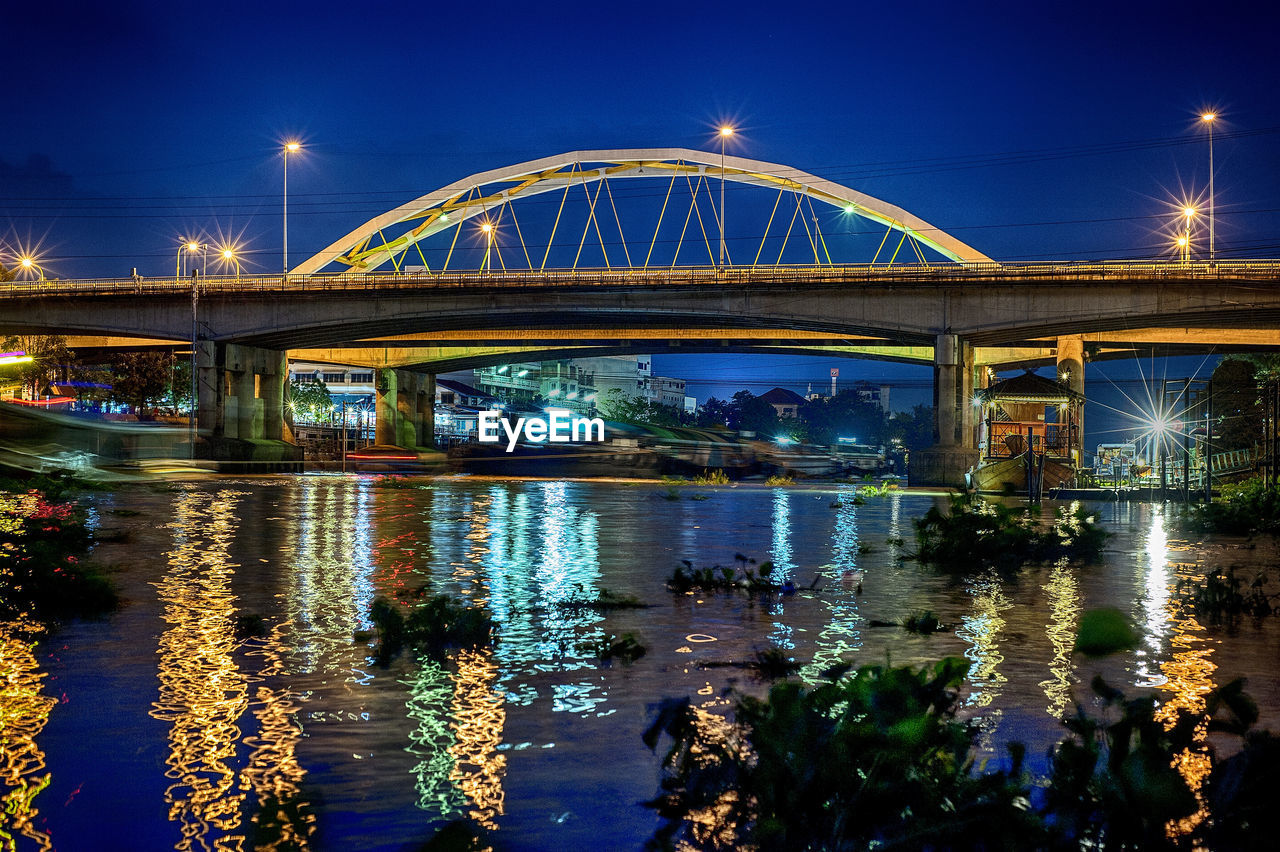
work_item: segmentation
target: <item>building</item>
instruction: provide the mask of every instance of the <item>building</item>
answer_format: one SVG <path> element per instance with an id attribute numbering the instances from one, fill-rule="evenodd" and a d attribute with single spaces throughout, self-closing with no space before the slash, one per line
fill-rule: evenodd
<path id="1" fill-rule="evenodd" d="M 778 417 L 783 418 L 793 418 L 798 416 L 799 409 L 807 400 L 799 394 L 784 388 L 776 387 L 758 397 L 773 407 Z"/>

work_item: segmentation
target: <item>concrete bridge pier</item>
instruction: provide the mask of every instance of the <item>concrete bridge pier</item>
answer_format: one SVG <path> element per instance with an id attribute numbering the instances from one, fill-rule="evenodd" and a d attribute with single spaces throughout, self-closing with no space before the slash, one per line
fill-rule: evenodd
<path id="1" fill-rule="evenodd" d="M 934 398 L 935 412 L 935 445 L 914 455 L 910 464 L 910 484 L 915 485 L 935 485 L 962 488 L 966 486 L 965 473 L 978 462 L 978 452 L 974 444 L 973 412 L 970 400 L 972 396 L 974 360 L 972 346 L 953 334 L 940 334 L 935 340 Z"/>
<path id="2" fill-rule="evenodd" d="M 377 444 L 416 448 L 434 446 L 434 417 L 435 375 L 414 373 L 409 371 L 381 368 L 377 370 L 375 413 L 375 440 Z"/>
<path id="3" fill-rule="evenodd" d="M 301 458 L 300 450 L 292 444 L 292 432 L 284 418 L 285 390 L 288 373 L 286 352 L 212 341 L 198 341 L 195 350 L 197 381 L 197 426 L 205 447 L 202 455 L 220 461 L 269 463 L 265 466 L 246 467 L 246 471 L 291 469 Z"/>
<path id="4" fill-rule="evenodd" d="M 1059 337 L 1056 343 L 1056 361 L 1059 380 L 1065 382 L 1070 389 L 1084 396 L 1084 386 L 1085 372 L 1083 338 L 1079 335 Z M 1077 415 L 1076 427 L 1071 444 L 1071 455 L 1073 463 L 1078 467 L 1083 464 L 1083 424 L 1084 410 L 1082 405 Z"/>

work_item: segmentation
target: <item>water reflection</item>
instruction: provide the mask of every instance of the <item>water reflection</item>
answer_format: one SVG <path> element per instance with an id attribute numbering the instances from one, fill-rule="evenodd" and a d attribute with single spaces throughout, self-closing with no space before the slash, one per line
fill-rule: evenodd
<path id="1" fill-rule="evenodd" d="M 174 548 L 168 555 L 169 569 L 156 586 L 163 609 L 162 617 L 168 627 L 158 641 L 160 693 L 150 715 L 171 724 L 166 777 L 174 780 L 165 793 L 170 819 L 179 825 L 181 837 L 175 849 L 239 849 L 244 838 L 238 834 L 246 792 L 236 786 L 236 773 L 229 764 L 235 759 L 240 735 L 238 724 L 249 704 L 247 679 L 234 660 L 235 597 L 230 589 L 235 567 L 228 554 L 237 525 L 238 494 L 227 489 L 212 495 L 190 490 L 178 497 L 172 529 Z"/>
<path id="2" fill-rule="evenodd" d="M 0 849 L 15 850 L 18 837 L 26 837 L 42 850 L 51 849 L 51 840 L 48 834 L 35 828 L 33 824 L 39 813 L 33 801 L 51 782 L 51 773 L 45 771 L 45 755 L 37 741 L 57 700 L 43 693 L 43 673 L 34 652 L 36 640 L 44 634 L 44 627 L 28 613 L 14 612 L 17 606 L 4 606 L 9 621 L 0 620 L 0 795 Z M 22 530 L 23 520 L 54 509 L 35 492 L 20 494 L 0 492 L 0 533 L 15 537 Z M 21 545 L 14 541 L 0 541 L 0 555 L 12 556 L 17 554 Z M 0 593 L 9 586 L 12 577 L 0 577 Z"/>
<path id="3" fill-rule="evenodd" d="M 456 721 L 454 742 L 448 749 L 455 762 L 449 778 L 471 803 L 469 814 L 478 824 L 490 829 L 497 829 L 495 817 L 503 813 L 504 796 L 502 782 L 506 766 L 506 757 L 498 753 L 506 716 L 503 699 L 494 689 L 497 667 L 489 649 L 461 651 L 457 657 L 457 682 L 452 703 L 453 716 Z"/>
<path id="4" fill-rule="evenodd" d="M 772 546 L 769 555 L 774 567 L 771 577 L 775 582 L 783 582 L 794 579 L 796 565 L 793 559 L 791 516 L 791 496 L 786 488 L 774 488 L 772 499 Z M 785 649 L 794 649 L 794 628 L 779 618 L 773 622 L 769 639 L 773 646 Z M 767 608 L 771 615 L 778 617 L 783 616 L 784 606 L 781 599 Z"/>
<path id="5" fill-rule="evenodd" d="M 1006 623 L 1000 613 L 1012 606 L 1004 591 L 1001 578 L 993 571 L 974 578 L 967 583 L 966 590 L 972 597 L 972 612 L 962 618 L 962 624 L 956 631 L 957 636 L 970 644 L 963 655 L 973 663 L 969 674 L 970 690 L 965 704 L 980 707 L 988 707 L 1001 693 L 1007 678 L 999 668 L 1004 659 L 999 646 L 1000 635 Z"/>
<path id="6" fill-rule="evenodd" d="M 857 518 L 858 508 L 853 499 L 857 487 L 841 488 L 836 499 L 834 528 L 831 537 L 832 561 L 823 573 L 823 583 L 831 592 L 822 596 L 821 604 L 827 608 L 829 614 L 818 635 L 813 659 L 801 669 L 800 676 L 811 684 L 819 679 L 820 674 L 832 666 L 849 659 L 862 645 L 859 626 L 863 620 L 858 608 L 857 589 L 861 582 L 857 558 L 860 546 Z"/>
<path id="7" fill-rule="evenodd" d="M 301 707 L 300 696 L 285 686 L 270 685 L 284 675 L 285 627 L 278 623 L 264 640 L 247 651 L 249 657 L 263 659 L 254 695 L 254 716 L 258 724 L 258 732 L 244 740 L 252 750 L 241 776 L 241 788 L 254 790 L 257 800 L 257 810 L 252 819 L 255 828 L 253 845 L 256 850 L 302 850 L 308 848 L 309 840 L 315 829 L 315 817 L 301 794 L 301 782 L 306 772 L 297 759 L 296 751 L 303 734 L 297 719 Z"/>
<path id="8" fill-rule="evenodd" d="M 1046 626 L 1046 634 L 1050 641 L 1054 654 L 1049 664 L 1050 676 L 1039 684 L 1048 699 L 1047 712 L 1055 718 L 1063 718 L 1072 699 L 1072 688 L 1078 681 L 1073 663 L 1076 628 L 1081 611 L 1080 592 L 1075 569 L 1065 557 L 1056 562 L 1051 570 L 1048 583 L 1043 587 L 1047 594 L 1050 618 Z"/>
<path id="9" fill-rule="evenodd" d="M 1144 555 L 1147 569 L 1146 592 L 1142 604 L 1147 642 L 1144 652 L 1147 658 L 1159 659 L 1159 676 L 1153 676 L 1149 663 L 1138 671 L 1146 684 L 1155 685 L 1167 696 L 1155 716 L 1171 728 L 1176 722 L 1179 711 L 1202 713 L 1205 707 L 1205 696 L 1217 686 L 1211 674 L 1218 668 L 1211 658 L 1216 643 L 1205 636 L 1205 628 L 1197 621 L 1189 601 L 1175 596 L 1172 592 L 1181 581 L 1193 587 L 1204 578 L 1193 562 L 1170 560 L 1171 554 L 1187 552 L 1189 548 L 1185 542 L 1172 542 L 1166 533 L 1162 506 L 1154 509 Z M 1175 766 L 1187 781 L 1201 805 L 1197 813 L 1168 827 L 1171 836 L 1188 834 L 1209 815 L 1201 791 L 1211 769 L 1209 754 L 1203 749 L 1189 750 L 1175 758 Z M 1196 742 L 1203 746 L 1208 736 L 1207 723 L 1196 728 Z M 1161 653 L 1164 639 L 1169 643 L 1167 657 Z"/>
<path id="10" fill-rule="evenodd" d="M 0 781 L 3 785 L 3 811 L 0 815 L 0 849 L 15 850 L 18 836 L 28 838 L 42 851 L 53 848 L 50 836 L 34 827 L 33 822 L 40 813 L 34 804 L 35 797 L 49 785 L 52 774 L 42 771 L 45 767 L 45 754 L 36 742 L 57 700 L 42 692 L 43 674 L 33 651 L 35 642 L 25 637 L 24 625 L 0 624 Z"/>

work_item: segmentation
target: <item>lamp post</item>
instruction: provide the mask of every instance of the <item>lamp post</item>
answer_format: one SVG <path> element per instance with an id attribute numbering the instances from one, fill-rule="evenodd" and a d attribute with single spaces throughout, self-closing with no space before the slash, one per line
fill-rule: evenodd
<path id="1" fill-rule="evenodd" d="M 1184 237 L 1179 240 L 1180 244 L 1184 245 L 1184 261 L 1189 263 L 1190 259 L 1192 240 L 1192 221 L 1197 212 L 1195 208 L 1188 206 L 1183 209 L 1183 215 L 1185 218 L 1185 232 Z"/>
<path id="2" fill-rule="evenodd" d="M 491 272 L 491 250 L 493 243 L 493 226 L 490 222 L 486 221 L 481 224 L 481 229 L 486 238 L 486 250 L 484 264 L 484 268 L 486 272 Z"/>
<path id="3" fill-rule="evenodd" d="M 28 272 L 34 271 L 37 274 L 39 282 L 43 283 L 45 279 L 43 269 L 35 258 L 28 255 L 24 255 L 19 258 L 19 264 L 22 269 Z"/>
<path id="4" fill-rule="evenodd" d="M 719 129 L 721 161 L 720 166 L 721 175 L 720 210 L 719 222 L 720 226 L 719 265 L 724 267 L 726 250 L 725 243 L 725 146 L 727 138 L 733 135 L 735 129 L 726 125 Z"/>
<path id="5" fill-rule="evenodd" d="M 1210 233 L 1209 258 L 1211 262 L 1215 259 L 1214 196 L 1214 167 L 1213 144 L 1213 123 L 1217 116 L 1212 112 L 1205 112 L 1200 119 L 1208 125 L 1209 139 L 1209 167 L 1210 171 L 1209 178 L 1210 182 L 1209 193 L 1209 211 Z"/>
<path id="6" fill-rule="evenodd" d="M 284 167 L 283 172 L 283 272 L 287 275 L 289 271 L 288 256 L 288 226 L 287 203 L 287 178 L 289 157 L 290 153 L 296 153 L 302 149 L 298 141 L 287 141 L 283 148 Z"/>
<path id="7" fill-rule="evenodd" d="M 236 283 L 239 284 L 240 280 L 240 264 L 237 256 L 233 248 L 227 247 L 222 250 L 221 255 L 224 263 L 234 263 L 236 274 Z"/>

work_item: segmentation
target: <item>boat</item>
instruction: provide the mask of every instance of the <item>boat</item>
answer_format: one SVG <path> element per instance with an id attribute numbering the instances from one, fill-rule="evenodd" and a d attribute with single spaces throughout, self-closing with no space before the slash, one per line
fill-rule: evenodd
<path id="1" fill-rule="evenodd" d="M 1018 494 L 1038 499 L 1050 490 L 1070 485 L 1074 481 L 1080 460 L 1080 426 L 1084 396 L 1064 383 L 1051 380 L 1028 371 L 1021 375 L 995 383 L 976 392 L 975 401 L 982 413 L 979 442 L 980 462 L 970 473 L 970 485 L 981 493 Z"/>

